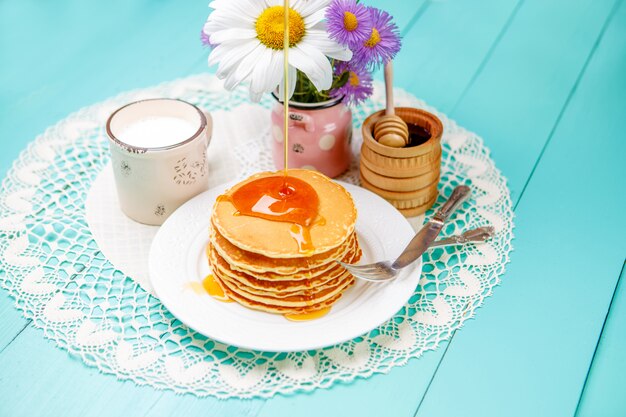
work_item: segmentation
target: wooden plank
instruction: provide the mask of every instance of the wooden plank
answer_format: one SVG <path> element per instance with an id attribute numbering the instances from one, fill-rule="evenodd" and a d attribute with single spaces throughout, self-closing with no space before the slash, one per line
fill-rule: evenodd
<path id="1" fill-rule="evenodd" d="M 408 90 L 443 112 L 450 112 L 471 80 L 502 31 L 507 29 L 510 19 L 514 18 L 521 1 L 482 0 L 479 4 L 475 2 L 456 1 L 446 2 L 431 2 L 411 31 L 403 39 L 403 49 L 396 59 L 394 65 L 396 84 Z"/>
<path id="2" fill-rule="evenodd" d="M 5 84 L 3 94 L 12 93 L 28 93 L 42 87 L 38 81 L 53 81 L 73 71 L 77 67 L 70 65 L 81 61 L 79 54 L 85 53 L 89 55 L 102 57 L 101 50 L 106 41 L 116 41 L 120 35 L 125 36 L 133 29 L 140 18 L 148 19 L 158 8 L 147 8 L 149 1 L 143 0 L 136 1 L 131 4 L 118 0 L 113 0 L 106 5 L 95 1 L 65 0 L 54 4 L 40 4 L 36 2 L 4 1 L 0 6 L 0 17 L 2 36 L 0 40 L 0 57 L 12 59 L 3 62 L 2 71 Z"/>
<path id="3" fill-rule="evenodd" d="M 243 417 L 254 416 L 263 403 L 263 400 L 255 399 L 239 400 L 241 399 L 232 399 L 220 400 L 210 397 L 202 398 L 198 398 L 192 395 L 188 395 L 178 396 L 170 392 L 166 392 L 156 401 L 155 401 L 147 411 L 145 415 L 150 416 L 186 417 L 195 416 L 232 416 Z"/>
<path id="4" fill-rule="evenodd" d="M 626 271 L 623 266 L 622 271 L 605 325 L 603 329 L 601 338 L 597 347 L 589 374 L 577 410 L 576 417 L 593 417 L 597 416 L 612 417 L 622 417 L 626 412 L 626 398 L 623 393 L 626 382 L 626 362 L 623 355 L 626 350 Z"/>
<path id="5" fill-rule="evenodd" d="M 9 2 L 0 2 L 0 63 L 0 77 L 3 81 L 0 91 L 0 136 L 12 139 L 2 141 L 3 151 L 0 155 L 0 176 L 4 174 L 21 149 L 41 131 L 77 107 L 65 107 L 66 103 L 85 95 L 79 80 L 90 77 L 89 73 L 81 73 L 76 70 L 83 59 L 102 57 L 101 42 L 111 30 L 111 21 L 116 20 L 119 24 L 118 28 L 122 29 L 140 16 L 138 8 L 130 5 L 121 10 L 96 1 L 89 5 L 85 2 L 73 1 L 40 4 L 35 2 Z M 103 86 L 92 86 L 95 90 Z"/>
<path id="6" fill-rule="evenodd" d="M 2 317 L 2 323 L 0 326 L 0 355 L 5 348 L 18 336 L 29 323 L 29 321 L 22 317 L 21 313 L 16 308 L 14 302 L 4 291 L 0 290 L 0 317 Z"/>
<path id="7" fill-rule="evenodd" d="M 42 331 L 29 327 L 11 344 L 0 354 L 0 399 L 0 415 L 16 417 L 47 416 L 100 416 L 143 415 L 159 393 L 150 387 L 139 387 L 131 382 L 118 382 L 111 376 L 102 377 L 96 369 L 85 367 L 81 360 L 76 358 L 69 359 L 67 352 L 61 350 L 43 338 Z"/>
<path id="8" fill-rule="evenodd" d="M 366 5 L 383 9 L 393 16 L 394 21 L 398 26 L 401 32 L 404 33 L 414 24 L 419 17 L 419 13 L 422 7 L 428 7 L 431 3 L 426 0 L 398 0 L 391 2 L 383 0 L 369 0 L 361 2 Z"/>
<path id="9" fill-rule="evenodd" d="M 199 33 L 209 11 L 205 3 L 191 3 L 183 7 L 172 2 L 90 2 L 70 1 L 44 7 L 26 2 L 3 2 L 2 17 L 9 21 L 3 28 L 2 38 L 8 49 L 0 48 L 0 58 L 11 65 L 0 65 L 0 79 L 4 80 L 8 88 L 3 88 L 0 97 L 0 136 L 13 138 L 11 142 L 3 143 L 3 151 L 0 155 L 0 174 L 4 174 L 21 149 L 38 134 L 73 111 L 127 90 L 144 87 L 189 74 L 189 68 L 207 56 L 199 41 Z M 49 61 L 42 63 L 42 57 L 46 57 Z M 65 22 L 60 28 L 58 21 Z"/>
<path id="10" fill-rule="evenodd" d="M 561 38 L 560 46 L 578 37 L 578 33 L 598 26 L 598 32 L 590 42 L 576 42 L 577 48 L 544 50 L 541 63 L 542 73 L 553 73 L 545 67 L 554 53 L 569 68 L 575 62 L 581 77 L 517 208 L 515 251 L 503 285 L 480 313 L 480 319 L 455 336 L 417 415 L 432 416 L 466 415 L 497 416 L 573 416 L 582 386 L 623 260 L 624 203 L 623 180 L 626 176 L 626 166 L 623 162 L 626 145 L 620 138 L 626 126 L 626 110 L 623 99 L 626 92 L 626 38 L 624 34 L 626 7 L 623 3 L 604 34 L 604 26 L 615 9 L 612 3 L 589 2 L 586 8 L 563 5 L 561 10 L 549 10 L 549 4 L 542 2 L 521 11 L 512 26 L 510 35 L 532 40 L 528 28 L 551 31 L 536 39 L 542 43 L 522 48 L 523 42 L 503 39 L 503 57 L 510 60 L 508 42 L 518 45 L 517 53 L 524 57 L 558 35 L 554 27 L 538 20 L 530 11 L 540 9 L 548 16 L 558 16 L 562 28 L 576 10 L 584 11 L 571 26 L 569 36 Z M 498 84 L 506 92 L 514 74 L 502 72 L 489 78 L 488 67 L 474 87 L 492 95 L 490 100 L 467 103 L 492 116 L 491 136 L 512 142 L 524 139 L 545 109 L 548 96 L 541 94 L 548 86 L 547 82 L 527 104 L 526 112 L 516 118 L 505 111 L 508 107 L 496 93 Z M 572 52 L 595 49 L 595 53 L 573 59 Z M 556 84 L 565 83 L 562 75 L 546 80 Z M 525 83 L 527 89 L 541 87 L 542 83 Z M 497 69 L 500 54 L 497 50 L 492 60 Z M 527 66 L 523 72 L 533 71 L 534 66 Z M 528 112 L 538 106 L 540 111 Z"/>
<path id="11" fill-rule="evenodd" d="M 479 132 L 488 143 L 498 166 L 508 178 L 514 201 L 518 197 L 551 130 L 553 125 L 606 16 L 613 1 L 594 2 L 585 0 L 568 2 L 533 1 L 527 1 L 508 32 L 473 86 L 468 91 L 451 116 L 469 129 Z M 553 16 L 559 16 L 559 24 L 555 24 Z"/>

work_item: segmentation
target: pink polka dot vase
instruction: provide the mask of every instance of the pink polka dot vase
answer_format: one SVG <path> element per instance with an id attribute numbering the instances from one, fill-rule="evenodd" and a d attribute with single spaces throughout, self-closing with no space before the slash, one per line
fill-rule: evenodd
<path id="1" fill-rule="evenodd" d="M 350 144 L 352 137 L 352 114 L 350 108 L 341 102 L 341 98 L 318 103 L 301 103 L 290 101 L 289 106 L 288 167 L 316 170 L 330 177 L 336 177 L 348 169 L 352 157 Z M 273 158 L 277 170 L 284 169 L 284 127 L 283 104 L 277 101 L 271 113 L 272 145 Z"/>

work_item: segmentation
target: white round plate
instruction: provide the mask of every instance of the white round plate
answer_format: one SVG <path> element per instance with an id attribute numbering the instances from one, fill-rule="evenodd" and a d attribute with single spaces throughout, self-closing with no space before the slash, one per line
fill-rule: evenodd
<path id="1" fill-rule="evenodd" d="M 388 320 L 407 302 L 417 286 L 421 272 L 421 261 L 404 270 L 395 280 L 384 283 L 372 283 L 359 280 L 349 288 L 326 316 L 310 321 L 292 322 L 279 315 L 255 311 L 234 303 L 225 303 L 194 291 L 192 282 L 200 282 L 211 272 L 205 254 L 210 224 L 210 215 L 216 197 L 236 183 L 232 182 L 215 187 L 191 199 L 172 214 L 160 228 L 152 243 L 149 259 L 150 279 L 155 292 L 163 304 L 186 325 L 211 338 L 234 346 L 264 351 L 283 352 L 309 350 L 334 345 L 362 335 Z M 361 264 L 396 258 L 415 234 L 409 222 L 392 206 L 380 197 L 362 188 L 346 183 L 340 183 L 351 193 L 358 211 L 356 231 L 363 254 Z"/>

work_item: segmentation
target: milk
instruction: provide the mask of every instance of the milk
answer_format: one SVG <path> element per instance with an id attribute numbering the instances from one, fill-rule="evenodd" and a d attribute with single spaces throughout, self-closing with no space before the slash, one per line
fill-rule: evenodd
<path id="1" fill-rule="evenodd" d="M 196 133 L 199 127 L 186 120 L 175 117 L 160 116 L 156 117 L 149 117 L 140 119 L 120 129 L 116 134 L 117 138 L 123 142 L 134 147 L 151 148 L 165 147 L 175 145 L 188 139 Z"/>

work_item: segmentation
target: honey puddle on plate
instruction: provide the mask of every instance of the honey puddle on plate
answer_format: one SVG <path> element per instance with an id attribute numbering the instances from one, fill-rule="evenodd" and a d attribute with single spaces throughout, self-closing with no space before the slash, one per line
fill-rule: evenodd
<path id="1" fill-rule="evenodd" d="M 283 315 L 287 320 L 299 322 L 300 321 L 306 321 L 318 319 L 324 316 L 329 313 L 331 307 L 325 307 L 325 308 L 308 313 L 298 314 L 285 314 Z"/>
<path id="2" fill-rule="evenodd" d="M 208 274 L 202 282 L 192 281 L 187 285 L 197 294 L 207 294 L 219 301 L 226 302 L 233 302 L 224 292 L 223 290 L 215 279 L 213 274 Z"/>

